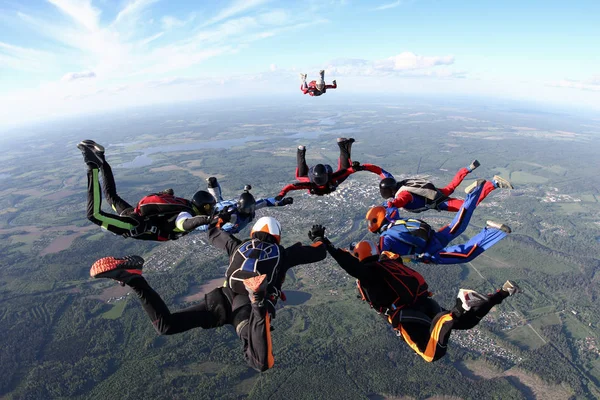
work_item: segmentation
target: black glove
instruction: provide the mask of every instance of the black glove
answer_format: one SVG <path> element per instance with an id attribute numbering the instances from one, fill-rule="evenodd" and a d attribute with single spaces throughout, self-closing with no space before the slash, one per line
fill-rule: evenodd
<path id="1" fill-rule="evenodd" d="M 293 200 L 294 201 L 292 197 L 287 197 L 282 199 L 280 204 L 281 206 L 293 204 Z"/>
<path id="2" fill-rule="evenodd" d="M 223 223 L 225 223 L 230 222 L 232 214 L 232 213 L 229 212 L 227 208 L 225 208 L 220 211 L 219 212 L 217 216 L 219 220 Z"/>
<path id="3" fill-rule="evenodd" d="M 365 170 L 365 167 L 359 164 L 361 163 L 357 161 L 353 161 L 352 164 L 352 168 L 356 171 L 361 171 Z"/>
<path id="4" fill-rule="evenodd" d="M 277 201 L 281 201 L 283 198 L 283 196 L 282 195 L 278 195 L 274 198 L 276 202 Z"/>
<path id="5" fill-rule="evenodd" d="M 217 179 L 216 177 L 211 177 L 207 178 L 207 184 L 208 188 L 215 188 L 218 186 Z"/>
<path id="6" fill-rule="evenodd" d="M 314 224 L 308 234 L 308 236 L 311 241 L 315 242 L 320 241 L 324 241 L 325 237 L 325 227 L 321 225 L 317 224 Z"/>

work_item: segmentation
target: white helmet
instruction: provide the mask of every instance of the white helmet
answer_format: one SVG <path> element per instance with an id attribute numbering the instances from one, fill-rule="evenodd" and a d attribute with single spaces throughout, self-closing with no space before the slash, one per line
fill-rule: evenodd
<path id="1" fill-rule="evenodd" d="M 271 217 L 260 217 L 253 226 L 251 232 L 251 237 L 254 237 L 254 234 L 260 232 L 264 232 L 269 234 L 275 238 L 277 243 L 279 244 L 281 236 L 281 225 L 275 218 Z"/>

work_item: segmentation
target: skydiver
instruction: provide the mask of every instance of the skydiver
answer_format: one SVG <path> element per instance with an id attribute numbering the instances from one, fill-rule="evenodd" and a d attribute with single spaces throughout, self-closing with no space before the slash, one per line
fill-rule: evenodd
<path id="1" fill-rule="evenodd" d="M 506 298 L 519 292 L 519 286 L 509 279 L 495 293 L 484 296 L 472 290 L 460 289 L 454 307 L 450 310 L 443 309 L 432 297 L 425 279 L 418 272 L 402 264 L 398 255 L 387 252 L 380 253 L 376 244 L 369 241 L 358 242 L 350 252 L 333 246 L 325 236 L 323 228 L 315 225 L 308 235 L 317 236 L 326 244 L 328 252 L 347 273 L 357 279 L 357 284 L 362 300 L 367 301 L 373 309 L 383 316 L 401 338 L 420 356 L 427 362 L 437 361 L 446 354 L 449 338 L 452 330 L 466 330 L 474 328 L 480 321 L 495 305 L 499 304 Z"/>
<path id="2" fill-rule="evenodd" d="M 217 202 L 215 206 L 215 213 L 227 213 L 229 216 L 229 221 L 220 228 L 229 233 L 237 233 L 246 227 L 255 217 L 255 211 L 265 207 L 285 206 L 293 203 L 293 197 L 287 197 L 277 200 L 273 197 L 256 200 L 250 192 L 251 186 L 247 185 L 238 199 L 225 200 L 223 199 L 220 185 L 216 177 L 209 177 L 207 180 L 208 192 L 214 197 Z M 195 230 L 204 232 L 208 230 L 208 225 L 203 225 Z"/>
<path id="3" fill-rule="evenodd" d="M 387 207 L 403 208 L 407 211 L 417 213 L 431 209 L 435 209 L 439 211 L 452 211 L 456 212 L 463 205 L 463 200 L 451 197 L 449 197 L 465 178 L 470 173 L 481 164 L 475 159 L 468 167 L 460 169 L 449 184 L 443 188 L 436 188 L 432 183 L 422 179 L 407 179 L 397 182 L 392 175 L 381 180 L 379 184 L 380 192 L 381 196 L 387 200 Z M 478 204 L 490 193 L 495 189 L 500 188 L 514 189 L 511 183 L 505 179 L 496 175 L 492 181 L 487 181 L 478 200 Z"/>
<path id="4" fill-rule="evenodd" d="M 161 207 L 169 211 L 146 215 L 142 210 L 148 208 L 149 204 L 143 204 L 143 198 L 135 208 L 119 196 L 116 191 L 116 186 L 112 170 L 105 158 L 104 147 L 91 140 L 84 140 L 77 145 L 83 155 L 84 161 L 88 168 L 87 172 L 88 184 L 87 217 L 90 221 L 115 234 L 136 239 L 158 241 L 174 240 L 193 231 L 200 226 L 209 224 L 213 218 L 213 213 L 216 202 L 213 196 L 207 191 L 197 191 L 191 200 L 175 197 L 172 189 L 154 194 L 155 198 L 168 204 L 155 205 L 157 209 Z M 118 214 L 108 214 L 101 210 L 101 195 L 99 175 L 102 171 L 102 187 L 104 195 L 107 201 Z"/>
<path id="5" fill-rule="evenodd" d="M 368 228 L 371 232 L 380 234 L 379 246 L 381 251 L 388 251 L 407 258 L 411 258 L 416 262 L 443 264 L 455 264 L 469 262 L 505 237 L 512 231 L 507 225 L 487 220 L 487 226 L 465 244 L 448 246 L 449 243 L 463 233 L 467 227 L 486 183 L 482 178 L 476 182 L 476 186 L 472 187 L 461 207 L 450 224 L 435 232 L 431 226 L 424 221 L 416 219 L 403 219 L 399 216 L 397 208 L 386 208 L 382 206 L 377 206 L 370 208 L 366 215 Z"/>
<path id="6" fill-rule="evenodd" d="M 289 191 L 307 189 L 310 194 L 320 195 L 318 196 L 329 194 L 336 190 L 339 185 L 346 180 L 349 175 L 359 171 L 368 171 L 380 175 L 383 179 L 392 175 L 378 166 L 371 164 L 361 164 L 358 162 L 352 162 L 351 157 L 351 150 L 352 144 L 356 140 L 352 138 L 338 138 L 337 142 L 340 152 L 338 163 L 338 168 L 334 173 L 332 167 L 327 164 L 318 164 L 309 168 L 306 162 L 305 156 L 306 146 L 299 146 L 297 152 L 297 165 L 295 178 L 300 182 L 286 185 L 275 198 L 275 200 L 281 200 Z"/>
<path id="7" fill-rule="evenodd" d="M 306 79 L 308 75 L 300 73 L 301 85 L 300 89 L 304 94 L 308 94 L 311 96 L 320 96 L 323 94 L 325 94 L 327 89 L 336 89 L 337 85 L 336 80 L 332 80 L 332 85 L 325 85 L 324 77 L 325 71 L 321 69 L 319 73 L 320 77 L 318 81 L 314 80 L 307 84 Z"/>
<path id="8" fill-rule="evenodd" d="M 264 371 L 274 366 L 271 342 L 271 318 L 275 318 L 275 305 L 279 297 L 285 300 L 281 289 L 287 270 L 297 265 L 312 263 L 325 259 L 327 253 L 324 244 L 318 240 L 313 240 L 312 246 L 304 246 L 300 242 L 286 248 L 280 245 L 281 227 L 278 221 L 271 217 L 261 217 L 253 226 L 250 239 L 243 241 L 219 228 L 218 224 L 212 224 L 209 233 L 209 241 L 213 246 L 225 250 L 230 258 L 230 264 L 227 270 L 225 285 L 208 292 L 200 304 L 175 312 L 171 313 L 163 301 L 142 276 L 143 259 L 138 256 L 130 256 L 123 258 L 108 257 L 97 261 L 91 268 L 90 275 L 95 278 L 108 278 L 116 280 L 131 287 L 135 292 L 158 334 L 163 335 L 170 335 L 196 328 L 209 329 L 232 324 L 243 343 L 244 357 L 250 366 L 259 371 Z"/>

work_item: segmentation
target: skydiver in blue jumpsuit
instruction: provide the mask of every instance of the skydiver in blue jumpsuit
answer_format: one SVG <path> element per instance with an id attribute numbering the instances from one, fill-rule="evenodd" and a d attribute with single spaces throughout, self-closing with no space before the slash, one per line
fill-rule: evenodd
<path id="1" fill-rule="evenodd" d="M 217 202 L 215 206 L 215 213 L 226 213 L 229 221 L 222 225 L 221 230 L 234 234 L 239 232 L 243 229 L 254 219 L 256 210 L 266 207 L 285 206 L 293 203 L 293 197 L 285 197 L 278 201 L 274 197 L 255 200 L 254 196 L 248 191 L 252 188 L 248 185 L 238 199 L 224 200 L 222 196 L 221 188 L 216 177 L 207 177 L 208 188 L 208 192 L 211 193 Z M 209 227 L 208 225 L 204 225 L 197 228 L 196 231 L 207 232 Z"/>
<path id="2" fill-rule="evenodd" d="M 487 226 L 466 243 L 458 245 L 448 246 L 450 242 L 462 234 L 468 225 L 486 181 L 481 179 L 477 185 L 467 196 L 451 223 L 436 232 L 426 222 L 416 219 L 402 219 L 395 207 L 387 208 L 380 206 L 372 207 L 367 213 L 366 217 L 370 232 L 380 233 L 379 247 L 381 251 L 388 251 L 403 256 L 412 256 L 413 261 L 440 264 L 456 264 L 469 262 L 505 237 L 512 230 L 506 225 L 491 221 L 487 221 Z"/>

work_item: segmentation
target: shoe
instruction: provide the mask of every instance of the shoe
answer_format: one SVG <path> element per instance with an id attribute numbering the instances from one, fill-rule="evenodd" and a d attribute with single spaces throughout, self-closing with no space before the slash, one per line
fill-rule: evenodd
<path id="1" fill-rule="evenodd" d="M 479 179 L 477 180 L 465 188 L 465 193 L 468 194 L 472 192 L 474 190 L 481 185 L 482 185 L 487 181 L 484 179 Z"/>
<path id="2" fill-rule="evenodd" d="M 488 296 L 482 295 L 473 290 L 465 289 L 460 289 L 457 298 L 460 300 L 462 308 L 466 311 L 469 311 L 472 307 L 476 307 L 481 305 L 489 301 Z"/>
<path id="3" fill-rule="evenodd" d="M 266 290 L 268 282 L 266 281 L 267 275 L 265 274 L 249 278 L 243 280 L 245 287 L 248 292 L 250 299 L 253 304 L 259 303 L 265 298 L 266 294 Z"/>
<path id="4" fill-rule="evenodd" d="M 337 138 L 337 142 L 340 143 L 354 143 L 355 141 L 355 139 L 353 138 L 347 138 L 339 137 L 341 138 Z"/>
<path id="5" fill-rule="evenodd" d="M 489 220 L 486 222 L 487 227 L 494 228 L 502 231 L 508 234 L 510 234 L 512 231 L 510 227 L 504 224 Z"/>
<path id="6" fill-rule="evenodd" d="M 301 81 L 304 81 L 302 82 L 306 81 L 307 75 L 305 74 L 300 73 L 300 77 Z"/>
<path id="7" fill-rule="evenodd" d="M 471 172 L 476 169 L 476 168 L 480 166 L 480 164 L 478 160 L 473 160 L 472 163 L 466 168 L 470 171 L 468 172 Z"/>
<path id="8" fill-rule="evenodd" d="M 302 145 L 301 145 L 299 146 L 298 147 L 298 151 L 304 152 L 306 149 L 306 147 Z"/>
<path id="9" fill-rule="evenodd" d="M 514 189 L 513 185 L 507 180 L 499 176 L 495 175 L 493 178 L 493 181 L 496 188 L 509 189 Z"/>
<path id="10" fill-rule="evenodd" d="M 325 73 L 325 70 L 320 70 L 319 73 L 321 75 Z"/>
<path id="11" fill-rule="evenodd" d="M 332 83 L 334 86 L 337 86 L 336 80 L 333 80 Z"/>
<path id="12" fill-rule="evenodd" d="M 142 271 L 144 260 L 142 257 L 136 255 L 132 255 L 121 258 L 109 257 L 103 258 L 95 262 L 90 269 L 90 276 L 94 278 L 106 278 L 113 279 L 122 283 L 123 284 L 127 284 L 132 279 L 142 275 Z"/>
<path id="13" fill-rule="evenodd" d="M 521 292 L 521 290 L 519 286 L 514 282 L 513 281 L 507 280 L 503 285 L 501 290 L 508 293 L 510 297 L 511 296 L 512 296 L 520 292 Z"/>
<path id="14" fill-rule="evenodd" d="M 83 140 L 77 145 L 78 149 L 82 152 L 84 158 L 84 162 L 89 166 L 96 168 L 100 168 L 104 162 L 104 147 L 98 144 L 91 140 Z"/>

